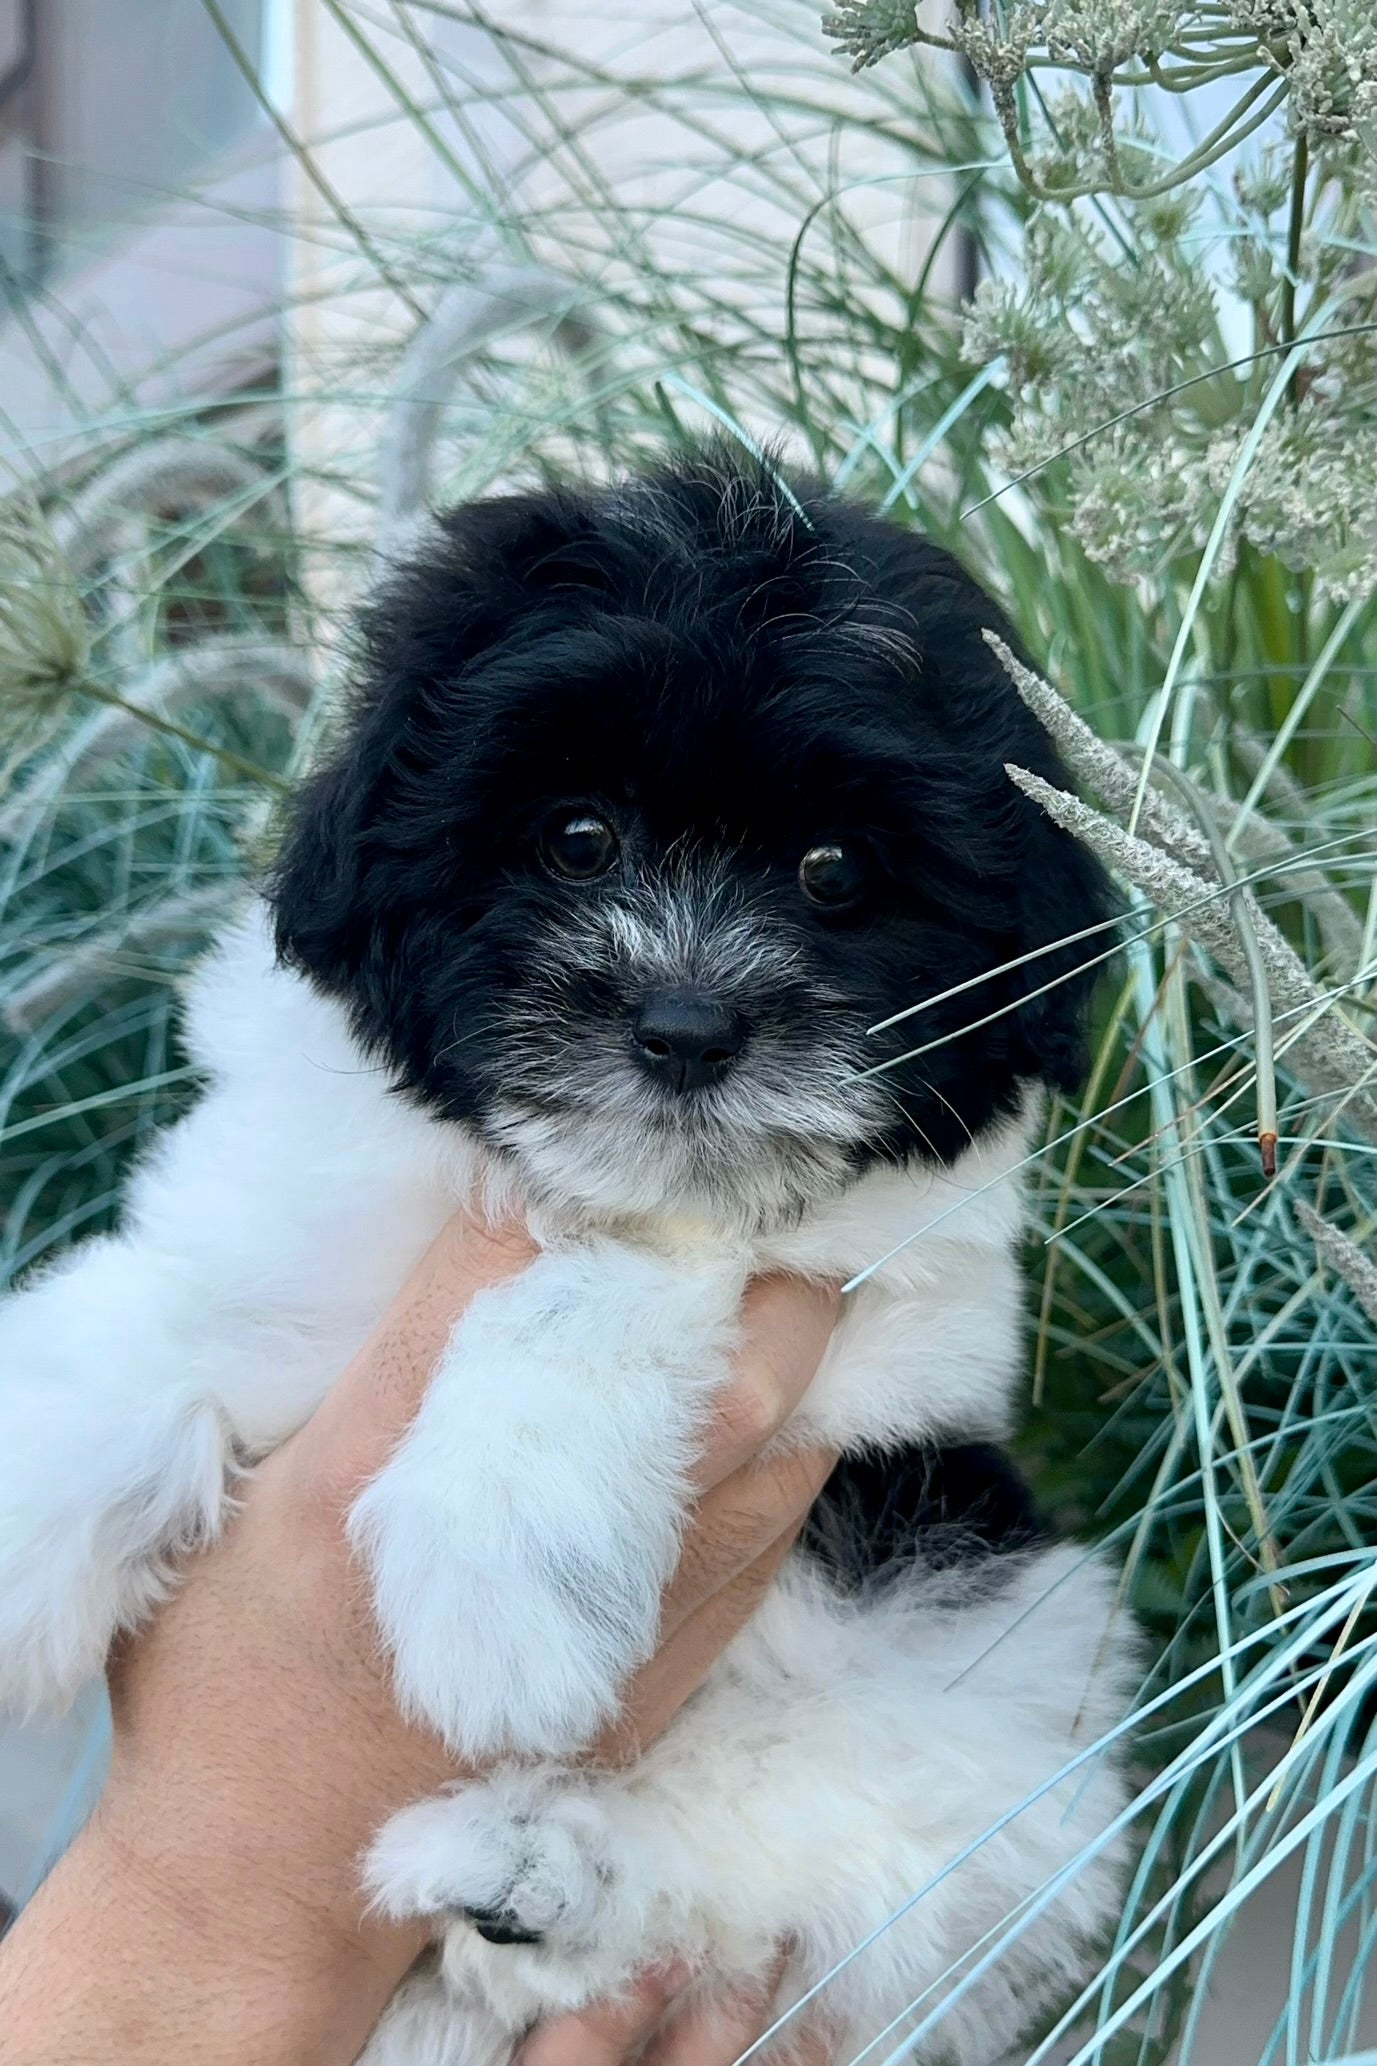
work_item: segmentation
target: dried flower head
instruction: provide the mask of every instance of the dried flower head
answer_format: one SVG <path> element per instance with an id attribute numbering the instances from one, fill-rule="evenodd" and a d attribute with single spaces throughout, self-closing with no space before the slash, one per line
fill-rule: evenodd
<path id="1" fill-rule="evenodd" d="M 1241 89 L 1221 131 L 1173 163 L 1159 152 L 1148 161 L 1122 146 L 1131 123 L 1116 112 L 1120 93 L 1158 84 L 1180 91 L 1216 84 L 1259 85 L 1275 95 L 1268 112 L 1285 105 L 1287 126 L 1316 149 L 1357 140 L 1377 115 L 1377 22 L 1370 0 L 1223 0 L 1219 6 L 1177 5 L 1174 0 L 1018 0 L 994 11 L 960 0 L 943 34 L 921 28 L 913 0 L 838 0 L 824 18 L 824 30 L 858 71 L 916 43 L 962 53 L 989 89 L 1017 174 L 1037 197 L 1104 191 L 1141 199 L 1182 184 L 1249 133 L 1257 118 L 1257 93 Z M 1075 146 L 1068 147 L 1053 121 L 1049 138 L 1028 150 L 1016 88 L 1028 75 L 1050 69 L 1078 74 L 1090 87 L 1081 97 L 1088 119 Z"/>
<path id="2" fill-rule="evenodd" d="M 67 696 L 86 674 L 90 651 L 86 617 L 75 575 L 54 539 L 35 500 L 23 494 L 0 506 L 0 743 L 10 752 L 38 741 L 58 715 Z"/>
<path id="3" fill-rule="evenodd" d="M 1042 470 L 1042 494 L 1061 504 L 1063 520 L 1088 554 L 1123 581 L 1159 577 L 1178 556 L 1199 552 L 1228 491 L 1233 521 L 1214 565 L 1216 577 L 1230 572 L 1240 539 L 1314 577 L 1316 599 L 1345 602 L 1377 578 L 1377 426 L 1371 358 L 1377 275 L 1357 262 L 1363 247 L 1362 204 L 1341 169 L 1358 155 L 1340 144 L 1321 168 L 1307 230 L 1289 250 L 1293 165 L 1272 152 L 1223 199 L 1223 233 L 1204 220 L 1201 194 L 1180 190 L 1122 206 L 1130 249 L 1087 209 L 1042 203 L 1028 219 L 1020 274 L 984 281 L 966 310 L 962 351 L 976 365 L 1000 361 L 1012 409 L 996 455 L 1012 475 Z M 1299 327 L 1311 333 L 1287 398 L 1251 451 L 1245 450 L 1262 401 L 1278 377 L 1287 340 Z M 1229 289 L 1249 314 L 1261 349 L 1238 364 L 1231 363 L 1216 304 Z M 1053 110 L 1082 167 L 1095 146 L 1086 120 Z M 1201 261 L 1204 247 L 1221 243 L 1233 256 L 1231 280 Z"/>
<path id="4" fill-rule="evenodd" d="M 834 42 L 838 52 L 852 58 L 854 71 L 865 69 L 918 41 L 915 0 L 837 0 L 837 6 L 822 17 L 824 33 Z"/>

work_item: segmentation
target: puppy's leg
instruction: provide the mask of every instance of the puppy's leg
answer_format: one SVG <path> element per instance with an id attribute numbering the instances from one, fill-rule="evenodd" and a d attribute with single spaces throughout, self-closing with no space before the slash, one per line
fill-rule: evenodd
<path id="1" fill-rule="evenodd" d="M 371 1574 L 376 1610 L 403 1709 L 434 1726 L 459 1756 L 563 1754 L 589 1741 L 614 1710 L 619 1686 L 654 1646 L 661 1589 L 674 1567 L 692 1463 L 712 1393 L 722 1380 L 744 1273 L 736 1261 L 666 1262 L 626 1247 L 605 1243 L 542 1256 L 520 1279 L 480 1294 L 456 1327 L 409 1434 L 353 1507 L 349 1531 Z"/>
<path id="2" fill-rule="evenodd" d="M 669 1864 L 660 1819 L 618 1784 L 554 1769 L 509 1768 L 478 1784 L 457 1787 L 392 1817 L 371 1848 L 364 1878 L 376 1907 L 398 1920 L 420 1917 L 447 1928 L 443 1961 L 445 1979 L 457 2003 L 481 2002 L 503 2027 L 516 2031 L 535 2019 L 616 1991 L 646 1962 L 648 1934 L 664 1921 L 656 1913 Z M 695 1866 L 681 1861 L 676 1885 L 682 1895 L 696 1877 Z"/>
<path id="3" fill-rule="evenodd" d="M 181 1293 L 169 1271 L 131 1241 L 94 1241 L 70 1261 L 0 1307 L 0 1704 L 26 1712 L 65 1706 L 87 1679 L 99 1672 L 115 1631 L 136 1625 L 163 1593 L 172 1556 L 215 1533 L 224 1502 L 229 1429 L 219 1404 L 187 1376 L 191 1355 Z"/>
<path id="4" fill-rule="evenodd" d="M 696 1699 L 629 1773 L 612 1775 L 503 1773 L 395 1817 L 376 1842 L 368 1871 L 375 1898 L 393 1915 L 456 1916 L 445 1940 L 445 1971 L 466 2000 L 476 1987 L 509 2026 L 612 1992 L 640 1967 L 671 1957 L 697 1958 L 718 1975 L 764 1980 L 785 1944 L 792 1946 L 784 2004 L 821 1982 L 833 2057 L 843 2061 L 897 2019 L 892 2039 L 945 2003 L 931 2042 L 915 2056 L 991 2066 L 1033 2014 L 1072 1987 L 1116 1901 L 1123 1845 L 1098 1841 L 1126 1796 L 1114 1759 L 1096 1756 L 1058 1779 L 1120 1713 L 1133 1663 L 1131 1636 L 1114 1618 L 1112 1584 L 1080 1551 L 1060 1548 L 1000 1561 L 967 1580 L 930 1572 L 871 1608 L 831 1595 L 799 1562 Z M 978 1943 L 1008 1938 L 992 1970 L 948 2002 Z M 1076 1867 L 1026 1929 L 1026 1910 Z"/>
<path id="5" fill-rule="evenodd" d="M 430 1954 L 403 1981 L 357 2061 L 357 2066 L 509 2066 L 521 2025 L 503 2025 L 477 2000 L 459 1999 L 442 1974 L 437 1956 Z"/>
<path id="6" fill-rule="evenodd" d="M 567 1953 L 587 1952 L 606 1933 L 629 1865 L 625 1839 L 597 1784 L 561 1771 L 508 1768 L 481 1783 L 460 1786 L 399 1813 L 390 1820 L 370 1850 L 366 1874 L 369 1893 L 383 1912 L 398 1919 L 455 1915 L 470 1925 L 490 1945 L 557 1944 Z"/>

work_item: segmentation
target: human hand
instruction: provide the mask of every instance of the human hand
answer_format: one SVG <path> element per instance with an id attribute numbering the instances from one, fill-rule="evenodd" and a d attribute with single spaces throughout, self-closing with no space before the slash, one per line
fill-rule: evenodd
<path id="1" fill-rule="evenodd" d="M 772 1994 L 784 1962 L 782 1957 L 770 1983 L 701 1990 L 692 1988 L 693 1975 L 685 1966 L 662 1968 L 645 1974 L 615 2002 L 601 2004 L 545 2026 L 522 2045 L 513 2066 L 632 2066 L 731 2066 L 769 2029 L 777 2017 Z M 790 2026 L 790 2066 L 833 2066 L 824 2027 L 815 2020 L 804 2027 Z"/>
<path id="2" fill-rule="evenodd" d="M 240 1511 L 146 1631 L 121 1646 L 110 1669 L 115 1741 L 109 1782 L 92 1822 L 16 1926 L 0 1960 L 0 2061 L 5 2066 L 128 2066 L 175 2057 L 186 2066 L 254 2059 L 261 2066 L 351 2061 L 422 1942 L 422 1932 L 362 1914 L 357 1862 L 373 1834 L 395 1810 L 456 1776 L 438 1741 L 402 1723 L 342 1523 L 360 1487 L 379 1469 L 408 1425 L 455 1318 L 478 1291 L 518 1273 L 534 1255 L 525 1237 L 451 1220 L 311 1421 L 245 1481 Z M 832 1325 L 835 1303 L 819 1290 L 775 1279 L 750 1287 L 743 1310 L 743 1344 L 697 1471 L 700 1500 L 664 1603 L 661 1648 L 629 1687 L 622 1718 L 594 1754 L 626 1757 L 664 1728 L 756 1606 L 832 1464 L 829 1454 L 802 1451 L 758 1460 L 810 1381 Z"/>

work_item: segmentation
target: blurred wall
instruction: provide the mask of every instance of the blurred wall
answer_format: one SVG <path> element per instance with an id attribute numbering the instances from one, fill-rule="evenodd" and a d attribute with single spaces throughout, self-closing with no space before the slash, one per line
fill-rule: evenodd
<path id="1" fill-rule="evenodd" d="M 90 447 L 87 426 L 136 401 L 178 407 L 264 375 L 278 359 L 277 313 L 285 267 L 280 208 L 282 169 L 253 93 L 199 0 L 0 0 L 0 459 L 10 472 L 31 473 Z M 256 64 L 263 58 L 271 0 L 221 0 L 226 22 Z"/>
<path id="2" fill-rule="evenodd" d="M 892 178 L 894 149 L 848 129 L 840 157 L 826 125 L 804 114 L 755 111 L 732 85 L 734 72 L 769 92 L 842 104 L 863 91 L 827 53 L 813 9 L 649 0 L 594 14 L 573 0 L 494 0 L 488 19 L 515 39 L 505 55 L 490 34 L 420 6 L 357 12 L 374 61 L 324 0 L 216 0 L 223 23 L 307 160 L 286 148 L 200 0 L 0 0 L 0 461 L 23 473 L 91 451 L 91 425 L 138 404 L 178 410 L 284 371 L 306 474 L 323 482 L 307 513 L 313 531 L 353 536 L 368 517 L 337 484 L 341 468 L 370 468 L 376 424 L 365 407 L 381 364 L 434 298 L 435 281 L 407 281 L 407 259 L 377 263 L 416 234 L 454 233 L 481 260 L 484 207 L 555 218 L 574 201 L 576 152 L 551 145 L 561 125 L 617 205 L 660 210 L 657 258 L 688 267 L 718 264 L 686 217 L 742 217 L 743 188 L 711 185 L 711 166 L 751 146 L 791 154 L 818 181 L 845 185 L 849 215 L 907 271 L 919 265 L 943 200 L 928 182 L 920 211 Z M 673 82 L 681 114 L 601 85 L 572 86 L 570 56 L 616 81 Z M 796 219 L 771 209 L 762 185 L 749 209 L 759 237 L 792 238 Z"/>
<path id="3" fill-rule="evenodd" d="M 373 513 L 351 485 L 373 475 L 383 399 L 378 376 L 415 324 L 404 242 L 463 224 L 450 249 L 469 264 L 505 255 L 501 233 L 482 227 L 482 194 L 496 211 L 520 218 L 545 263 L 558 270 L 575 260 L 583 279 L 615 278 L 634 262 L 616 248 L 630 212 L 657 265 L 709 276 L 725 301 L 760 294 L 761 263 L 748 255 L 746 234 L 777 252 L 767 321 L 782 326 L 784 260 L 806 209 L 772 200 L 769 179 L 743 177 L 739 162 L 753 153 L 788 166 L 810 198 L 841 194 L 848 222 L 909 279 L 918 273 L 951 195 L 946 176 L 915 179 L 891 112 L 890 134 L 875 123 L 876 77 L 855 81 L 826 47 L 816 8 L 787 0 L 725 0 L 705 9 L 688 0 L 627 0 L 590 10 L 584 0 L 490 0 L 485 16 L 497 35 L 429 11 L 405 11 L 425 40 L 377 33 L 389 78 L 318 0 L 294 0 L 292 115 L 299 134 L 314 140 L 310 168 L 295 163 L 288 174 L 289 216 L 299 231 L 293 245 L 286 345 L 306 534 L 331 543 L 312 568 L 326 622 L 347 596 L 350 574 L 333 549 L 367 536 Z M 933 271 L 932 292 L 950 298 L 965 284 L 962 239 L 951 238 Z M 341 230 L 341 210 L 377 229 L 376 248 L 364 264 Z M 859 109 L 867 120 L 836 123 L 834 113 Z M 405 101 L 424 105 L 426 122 L 411 120 Z"/>

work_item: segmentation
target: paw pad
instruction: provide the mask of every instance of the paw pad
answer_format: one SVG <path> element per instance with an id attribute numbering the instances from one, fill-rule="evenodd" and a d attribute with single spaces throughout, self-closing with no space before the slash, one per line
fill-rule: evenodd
<path id="1" fill-rule="evenodd" d="M 483 1908 L 468 1906 L 457 1911 L 463 1920 L 467 1921 L 486 1942 L 496 1945 L 535 1945 L 543 1942 L 543 1933 L 525 1928 L 513 1908 Z"/>

